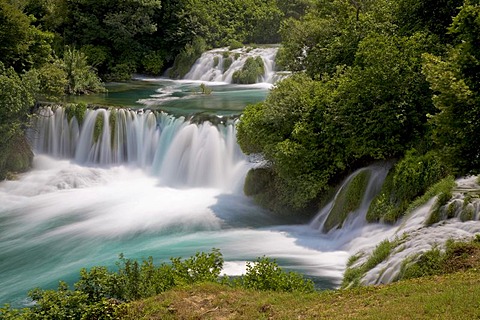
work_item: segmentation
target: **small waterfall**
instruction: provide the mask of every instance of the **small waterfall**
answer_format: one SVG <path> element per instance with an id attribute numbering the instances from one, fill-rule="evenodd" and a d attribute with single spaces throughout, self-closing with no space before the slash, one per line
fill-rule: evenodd
<path id="1" fill-rule="evenodd" d="M 457 187 L 452 191 L 453 197 L 448 203 L 440 208 L 443 215 L 440 221 L 428 226 L 429 219 L 438 197 L 434 197 L 425 204 L 416 209 L 391 228 L 391 232 L 385 233 L 383 238 L 397 244 L 386 259 L 373 268 L 367 271 L 361 281 L 363 285 L 383 284 L 395 281 L 400 273 L 403 265 L 409 261 L 414 261 L 419 255 L 436 247 L 442 249 L 449 238 L 459 240 L 472 238 L 475 234 L 480 233 L 480 200 L 478 196 L 480 189 L 475 176 L 456 180 Z M 369 247 L 359 251 L 361 256 L 353 267 L 359 266 L 366 262 L 379 242 L 371 243 Z"/>
<path id="2" fill-rule="evenodd" d="M 320 211 L 311 221 L 310 226 L 323 232 L 327 232 L 332 231 L 338 228 L 345 230 L 357 229 L 366 224 L 365 217 L 371 202 L 380 189 L 391 165 L 384 164 L 382 165 L 378 164 L 365 168 L 359 169 L 346 178 L 336 193 L 333 199 L 325 206 Z M 347 202 L 353 202 L 348 197 L 356 197 L 357 203 L 351 211 Z M 353 186 L 355 178 L 359 181 Z"/>
<path id="3" fill-rule="evenodd" d="M 184 79 L 189 80 L 196 80 L 212 82 L 221 82 L 232 83 L 232 77 L 234 72 L 241 69 L 249 57 L 256 57 L 260 56 L 264 62 L 265 72 L 262 78 L 259 82 L 269 83 L 273 83 L 279 79 L 275 71 L 275 58 L 278 48 L 273 47 L 267 48 L 257 48 L 253 49 L 244 47 L 244 48 L 232 50 L 225 48 L 214 49 L 206 52 L 198 59 L 189 72 L 185 75 Z"/>
<path id="4" fill-rule="evenodd" d="M 87 109 L 81 125 L 74 116 L 69 120 L 66 110 L 62 107 L 46 107 L 40 109 L 36 118 L 31 138 L 34 150 L 38 153 L 50 155 L 55 157 L 71 159 L 81 165 L 119 165 L 126 164 L 144 168 L 159 178 L 164 185 L 179 187 L 207 187 L 236 188 L 248 169 L 247 161 L 236 143 L 235 123 L 231 120 L 215 126 L 208 121 L 198 124 L 189 121 L 182 117 L 177 118 L 162 112 L 144 111 L 138 112 L 125 109 Z"/>

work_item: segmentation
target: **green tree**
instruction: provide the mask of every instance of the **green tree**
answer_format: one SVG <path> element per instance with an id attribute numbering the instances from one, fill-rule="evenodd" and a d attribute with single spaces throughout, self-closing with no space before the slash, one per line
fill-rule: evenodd
<path id="1" fill-rule="evenodd" d="M 65 40 L 68 44 L 80 48 L 86 46 L 92 50 L 91 46 L 100 48 L 98 49 L 109 57 L 96 62 L 97 67 L 101 74 L 106 76 L 110 73 L 110 78 L 127 77 L 141 65 L 141 59 L 149 49 L 143 37 L 153 33 L 157 30 L 157 23 L 154 18 L 161 8 L 160 0 L 97 1 L 89 0 L 73 0 L 66 3 L 66 17 L 64 23 L 59 27 L 64 30 Z M 92 54 L 91 59 L 97 59 Z"/>
<path id="2" fill-rule="evenodd" d="M 50 58 L 51 49 L 50 44 L 53 38 L 52 34 L 40 30 L 31 24 L 35 21 L 34 17 L 25 15 L 20 7 L 13 5 L 11 1 L 1 0 L 0 3 L 0 61 L 7 67 L 14 67 L 17 72 L 28 70 L 33 67 L 39 67 Z"/>
<path id="3" fill-rule="evenodd" d="M 447 55 L 443 58 L 429 54 L 424 55 L 424 66 L 423 71 L 434 92 L 433 101 L 440 112 L 432 117 L 434 139 L 444 156 L 446 162 L 453 168 L 455 173 L 459 174 L 476 173 L 480 172 L 480 138 L 478 134 L 480 127 L 480 5 L 471 1 L 466 1 L 449 30 L 458 44 L 449 50 Z"/>

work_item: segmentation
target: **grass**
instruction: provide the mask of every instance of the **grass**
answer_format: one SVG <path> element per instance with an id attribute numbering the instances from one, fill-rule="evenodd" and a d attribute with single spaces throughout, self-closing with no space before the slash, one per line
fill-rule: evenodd
<path id="1" fill-rule="evenodd" d="M 413 319 L 474 319 L 480 317 L 480 269 L 471 270 L 448 275 L 422 278 L 403 281 L 390 285 L 304 294 L 294 293 L 260 292 L 242 289 L 234 289 L 216 284 L 203 284 L 172 290 L 158 296 L 130 304 L 123 319 Z"/>

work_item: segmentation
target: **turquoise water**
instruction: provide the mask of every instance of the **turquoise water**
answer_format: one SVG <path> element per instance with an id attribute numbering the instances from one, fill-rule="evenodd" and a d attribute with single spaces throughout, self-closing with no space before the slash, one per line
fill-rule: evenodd
<path id="1" fill-rule="evenodd" d="M 27 292 L 34 287 L 55 288 L 61 279 L 71 284 L 76 281 L 80 268 L 103 264 L 114 269 L 119 253 L 123 253 L 128 258 L 153 257 L 155 262 L 168 262 L 170 257 L 187 257 L 199 252 L 219 248 L 225 257 L 224 274 L 237 275 L 244 273 L 246 262 L 262 256 L 274 257 L 285 269 L 298 271 L 316 280 L 320 288 L 330 288 L 338 285 L 351 250 L 347 240 L 325 235 L 309 225 L 291 225 L 286 221 L 275 217 L 257 206 L 242 193 L 242 186 L 246 172 L 254 165 L 243 155 L 237 155 L 233 125 L 220 130 L 215 127 L 163 118 L 166 124 L 149 126 L 149 113 L 134 113 L 137 119 L 130 124 L 143 134 L 131 134 L 137 143 L 136 151 L 140 144 L 150 151 L 131 160 L 118 163 L 91 163 L 77 162 L 57 148 L 37 149 L 33 168 L 30 172 L 20 175 L 16 181 L 0 182 L 0 304 L 11 303 L 16 306 L 27 304 Z M 84 97 L 89 103 L 159 109 L 178 115 L 197 113 L 228 115 L 241 113 L 246 104 L 261 101 L 268 92 L 267 86 L 239 86 L 209 83 L 213 90 L 212 95 L 203 95 L 194 92 L 200 82 L 172 81 L 161 78 L 118 84 L 109 84 L 109 94 Z M 43 144 L 52 147 L 54 139 L 61 146 L 69 145 L 71 141 L 60 143 L 58 137 L 65 137 L 63 122 L 56 121 L 58 130 L 53 132 L 50 125 L 46 126 L 55 139 L 44 137 Z M 90 153 L 98 146 L 81 138 L 75 144 L 83 144 L 75 152 Z M 162 168 L 153 168 L 151 157 L 157 152 L 165 152 Z M 172 128 L 167 146 L 162 136 L 170 124 Z M 31 139 L 38 142 L 40 129 L 36 128 Z M 104 143 L 111 141 L 106 129 Z M 216 183 L 210 183 L 212 175 Z"/>
<path id="2" fill-rule="evenodd" d="M 69 102 L 83 102 L 101 105 L 130 107 L 135 109 L 148 108 L 159 110 L 176 115 L 189 115 L 200 113 L 223 115 L 237 115 L 241 113 L 247 104 L 256 103 L 264 100 L 268 92 L 270 85 L 266 84 L 246 85 L 242 86 L 223 83 L 216 83 L 196 81 L 177 81 L 160 78 L 148 79 L 144 78 L 121 83 L 108 83 L 106 86 L 108 93 L 95 94 L 86 96 L 69 97 Z M 201 94 L 200 84 L 204 83 L 212 90 L 211 94 Z"/>

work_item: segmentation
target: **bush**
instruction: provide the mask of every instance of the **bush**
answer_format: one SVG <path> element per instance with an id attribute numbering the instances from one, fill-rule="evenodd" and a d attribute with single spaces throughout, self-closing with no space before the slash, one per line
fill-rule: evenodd
<path id="1" fill-rule="evenodd" d="M 262 58 L 259 56 L 255 58 L 251 57 L 247 58 L 244 65 L 241 70 L 235 71 L 233 75 L 232 74 L 232 79 L 233 83 L 242 84 L 252 84 L 257 82 L 259 78 L 263 75 L 265 71 L 264 64 Z"/>
<path id="2" fill-rule="evenodd" d="M 32 307 L 21 310 L 12 309 L 7 305 L 0 309 L 0 318 L 5 319 L 116 319 L 121 317 L 126 308 L 126 302 L 153 296 L 180 285 L 188 285 L 204 282 L 217 282 L 251 289 L 295 292 L 314 292 L 313 281 L 303 279 L 300 275 L 290 272 L 284 272 L 276 263 L 264 257 L 256 260 L 253 264 L 247 262 L 247 271 L 245 275 L 233 281 L 229 281 L 228 277 L 220 278 L 220 273 L 223 267 L 223 257 L 218 249 L 214 249 L 209 253 L 198 253 L 187 259 L 171 258 L 171 264 L 162 263 L 158 266 L 154 265 L 152 257 L 144 259 L 140 262 L 126 258 L 121 254 L 117 264 L 117 271 L 113 272 L 102 266 L 80 270 L 80 280 L 74 284 L 74 290 L 70 289 L 65 282 L 60 282 L 57 290 L 48 290 L 34 289 L 28 294 L 35 303 Z"/>
<path id="3" fill-rule="evenodd" d="M 399 161 L 389 173 L 379 194 L 375 197 L 370 206 L 367 215 L 367 220 L 371 222 L 382 220 L 389 223 L 395 223 L 400 217 L 404 215 L 412 201 L 426 193 L 427 189 L 446 176 L 447 171 L 439 159 L 439 156 L 434 152 L 429 152 L 423 155 L 418 153 L 415 149 L 411 149 L 405 155 L 403 159 Z M 432 197 L 438 194 L 433 194 L 429 193 L 430 197 L 425 202 Z"/>
<path id="4" fill-rule="evenodd" d="M 265 291 L 303 292 L 314 292 L 314 286 L 312 280 L 306 280 L 300 275 L 296 273 L 283 271 L 273 259 L 273 261 L 264 257 L 263 258 L 259 258 L 252 264 L 247 262 L 247 269 L 245 275 L 236 280 L 235 285 L 244 288 Z"/>
<path id="5" fill-rule="evenodd" d="M 165 57 L 164 59 L 164 53 L 161 51 L 153 51 L 155 52 L 150 52 L 143 57 L 142 61 L 143 69 L 148 73 L 154 75 L 159 75 L 163 69 Z"/>
<path id="6" fill-rule="evenodd" d="M 228 46 L 230 50 L 233 50 L 238 49 L 243 47 L 243 45 L 240 41 L 233 39 L 229 41 L 229 46 Z"/>
<path id="7" fill-rule="evenodd" d="M 471 268 L 477 268 L 480 264 L 480 248 L 479 235 L 478 235 L 470 241 L 460 241 L 448 240 L 445 245 L 445 250 L 443 251 L 436 246 L 422 254 L 407 258 L 403 263 L 398 280 L 407 279 L 434 275 L 438 275 L 456 272 L 463 270 L 467 270 Z"/>

